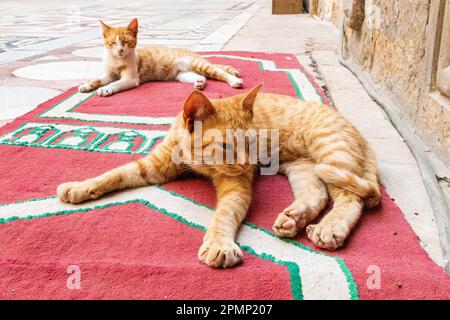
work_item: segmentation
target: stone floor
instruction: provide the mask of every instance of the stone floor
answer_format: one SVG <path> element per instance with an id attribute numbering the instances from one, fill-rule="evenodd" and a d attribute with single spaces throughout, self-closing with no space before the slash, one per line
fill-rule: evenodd
<path id="1" fill-rule="evenodd" d="M 336 52 L 338 39 L 337 30 L 331 25 L 305 15 L 271 15 L 271 0 L 212 0 L 199 2 L 188 0 L 136 0 L 123 5 L 124 1 L 108 0 L 92 0 L 88 2 L 61 0 L 49 0 L 45 2 L 46 10 L 42 10 L 42 3 L 29 0 L 2 0 L 2 17 L 0 24 L 0 125 L 30 110 L 40 103 L 100 72 L 101 36 L 98 24 L 98 17 L 112 24 L 124 24 L 136 15 L 140 22 L 139 44 L 159 44 L 189 48 L 200 51 L 217 50 L 244 50 L 294 53 L 305 66 L 327 90 L 335 105 L 346 117 L 354 123 L 372 144 L 377 154 L 383 183 L 389 193 L 400 207 L 421 241 L 422 246 L 439 265 L 444 264 L 433 214 L 416 162 L 405 143 L 390 123 L 383 111 L 368 95 L 355 77 L 338 63 Z"/>
<path id="2" fill-rule="evenodd" d="M 139 41 L 140 45 L 153 44 L 190 48 L 198 51 L 220 49 L 245 23 L 260 6 L 262 1 L 248 0 L 210 0 L 206 2 L 197 2 L 190 0 L 165 1 L 151 0 L 137 0 L 123 7 L 123 1 L 94 0 L 87 2 L 82 1 L 54 0 L 46 1 L 46 10 L 42 10 L 42 3 L 30 0 L 19 1 L 11 0 L 2 0 L 2 17 L 0 24 L 0 124 L 11 120 L 35 107 L 38 103 L 46 100 L 66 89 L 101 73 L 101 57 L 102 41 L 98 18 L 113 25 L 127 24 L 133 17 L 139 17 Z"/>

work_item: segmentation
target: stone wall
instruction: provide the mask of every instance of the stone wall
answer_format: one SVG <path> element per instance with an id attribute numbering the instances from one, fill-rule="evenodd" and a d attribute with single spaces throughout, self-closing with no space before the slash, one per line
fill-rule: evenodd
<path id="1" fill-rule="evenodd" d="M 343 2 L 346 0 L 310 0 L 310 13 L 316 15 L 322 19 L 329 21 L 338 26 L 338 25 L 342 18 L 343 12 Z"/>
<path id="2" fill-rule="evenodd" d="M 366 16 L 360 32 L 347 29 L 346 36 L 346 48 L 350 57 L 371 74 L 372 80 L 380 85 L 385 91 L 389 92 L 403 105 L 408 107 L 404 110 L 411 117 L 415 116 L 415 108 L 409 107 L 423 100 L 429 93 L 423 86 L 427 69 L 425 58 L 426 42 L 426 31 L 429 11 L 428 0 L 407 1 L 403 0 L 368 0 L 366 4 Z"/>
<path id="3" fill-rule="evenodd" d="M 382 92 L 401 108 L 402 116 L 414 127 L 425 144 L 446 164 L 450 167 L 450 108 L 446 104 L 450 105 L 450 101 L 444 97 L 436 101 L 430 81 L 432 70 L 427 54 L 429 43 L 427 39 L 427 30 L 430 19 L 430 0 L 365 0 L 364 19 L 360 30 L 345 29 L 344 44 L 344 55 L 363 68 Z M 344 15 L 344 10 L 352 7 L 353 0 L 313 0 L 317 5 L 315 14 L 321 18 L 331 22 L 339 28 Z"/>

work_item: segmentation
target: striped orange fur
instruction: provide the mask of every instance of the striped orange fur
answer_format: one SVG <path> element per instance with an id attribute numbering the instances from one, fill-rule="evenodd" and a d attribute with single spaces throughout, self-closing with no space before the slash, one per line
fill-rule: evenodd
<path id="1" fill-rule="evenodd" d="M 181 82 L 193 83 L 195 88 L 201 90 L 206 86 L 206 78 L 227 82 L 232 87 L 239 88 L 243 87 L 243 81 L 239 77 L 239 72 L 230 66 L 218 65 L 213 64 L 198 54 L 186 49 L 171 48 L 160 46 L 150 46 L 137 48 L 138 21 L 134 18 L 127 27 L 111 27 L 101 21 L 105 48 L 103 59 L 105 73 L 102 78 L 96 79 L 84 84 L 79 87 L 79 92 L 89 92 L 95 90 L 101 96 L 106 96 L 135 87 L 142 83 L 150 81 L 164 81 L 177 80 Z"/>
<path id="2" fill-rule="evenodd" d="M 146 157 L 82 182 L 71 182 L 60 185 L 57 190 L 58 198 L 65 202 L 77 203 L 90 199 L 95 199 L 110 191 L 168 182 L 188 170 L 210 177 L 217 191 L 217 208 L 198 254 L 202 262 L 213 267 L 231 267 L 242 261 L 242 252 L 235 242 L 236 233 L 246 214 L 251 201 L 253 177 L 258 165 L 235 162 L 231 164 L 208 164 L 204 161 L 198 164 L 190 160 L 178 165 L 172 161 L 171 155 L 177 146 L 184 145 L 186 151 L 181 155 L 187 159 L 195 152 L 192 148 L 197 138 L 193 132 L 192 121 L 201 121 L 203 132 L 215 128 L 219 133 L 219 141 L 213 141 L 205 135 L 201 136 L 201 147 L 204 151 L 214 142 L 226 148 L 225 139 L 227 129 L 259 129 L 275 128 L 279 129 L 279 141 L 280 173 L 287 175 L 295 197 L 293 203 L 280 213 L 274 224 L 274 232 L 281 237 L 292 237 L 305 227 L 308 236 L 318 247 L 333 250 L 342 246 L 361 215 L 364 206 L 371 207 L 379 204 L 381 196 L 378 180 L 378 171 L 374 154 L 367 142 L 354 127 L 334 109 L 319 103 L 307 102 L 294 98 L 277 94 L 259 93 L 260 85 L 248 92 L 223 99 L 209 99 L 196 89 L 190 94 L 165 139 Z M 334 200 L 333 209 L 317 224 L 311 224 L 327 204 L 329 196 Z M 189 139 L 181 139 L 177 133 L 177 129 L 187 129 L 191 134 Z"/>

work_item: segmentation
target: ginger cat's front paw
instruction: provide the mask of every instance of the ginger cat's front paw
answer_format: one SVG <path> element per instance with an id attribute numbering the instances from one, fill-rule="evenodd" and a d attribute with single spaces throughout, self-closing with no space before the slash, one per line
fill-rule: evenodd
<path id="1" fill-rule="evenodd" d="M 110 96 L 114 93 L 112 88 L 109 86 L 105 86 L 100 88 L 97 90 L 97 95 L 104 97 Z"/>
<path id="2" fill-rule="evenodd" d="M 299 230 L 303 229 L 306 225 L 308 221 L 307 220 L 307 216 L 306 212 L 293 208 L 287 208 L 281 213 L 280 213 L 275 222 L 273 228 L 275 234 L 280 237 L 292 238 L 296 236 Z"/>
<path id="3" fill-rule="evenodd" d="M 320 248 L 330 250 L 335 250 L 342 246 L 343 246 L 345 240 L 349 234 L 350 230 L 346 222 L 341 220 L 328 220 L 323 219 L 319 224 L 315 225 L 309 225 L 306 229 L 308 237 L 317 246 Z"/>
<path id="4" fill-rule="evenodd" d="M 211 267 L 218 268 L 227 268 L 232 267 L 242 262 L 243 258 L 243 254 L 239 246 L 235 243 L 233 239 L 223 238 L 225 239 L 211 239 L 205 240 L 199 250 L 198 255 L 201 262 Z"/>
<path id="5" fill-rule="evenodd" d="M 60 201 L 67 203 L 77 204 L 90 199 L 95 199 L 99 196 L 94 192 L 92 188 L 90 188 L 88 183 L 84 182 L 69 182 L 61 184 L 57 188 L 57 195 Z"/>

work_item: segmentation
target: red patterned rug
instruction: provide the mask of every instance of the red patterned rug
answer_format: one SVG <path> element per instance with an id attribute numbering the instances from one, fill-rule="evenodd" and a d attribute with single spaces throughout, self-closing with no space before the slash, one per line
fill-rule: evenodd
<path id="1" fill-rule="evenodd" d="M 276 217 L 293 199 L 286 177 L 280 176 L 261 176 L 255 183 L 254 200 L 247 220 L 240 230 L 238 241 L 245 251 L 245 262 L 235 269 L 217 270 L 206 267 L 197 260 L 197 252 L 215 203 L 214 188 L 205 180 L 191 179 L 113 194 L 99 200 L 76 205 L 62 204 L 54 197 L 56 186 L 65 181 L 82 180 L 143 156 L 164 136 L 173 117 L 179 110 L 192 85 L 174 82 L 146 83 L 135 89 L 106 98 L 80 93 L 73 89 L 41 105 L 31 112 L 0 129 L 0 298 L 7 299 L 345 299 L 450 299 L 450 277 L 432 262 L 420 246 L 416 236 L 398 208 L 388 195 L 384 194 L 382 206 L 365 214 L 344 248 L 333 253 L 317 250 L 302 232 L 293 242 L 276 238 L 270 230 Z M 232 65 L 241 70 L 247 88 L 264 81 L 263 91 L 282 93 L 310 100 L 329 102 L 311 78 L 293 55 L 241 52 L 206 53 L 213 62 Z M 209 80 L 205 91 L 212 99 L 233 94 L 237 91 L 224 83 Z"/>

